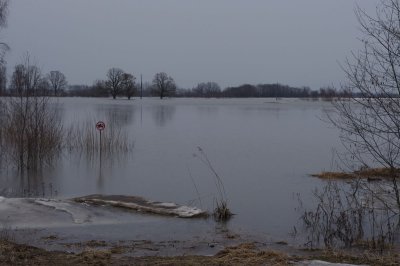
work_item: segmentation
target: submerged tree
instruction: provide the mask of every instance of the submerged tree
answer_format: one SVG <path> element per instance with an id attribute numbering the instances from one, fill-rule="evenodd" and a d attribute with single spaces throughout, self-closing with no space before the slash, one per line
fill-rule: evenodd
<path id="1" fill-rule="evenodd" d="M 221 89 L 217 82 L 208 82 L 206 83 L 199 83 L 193 90 L 194 95 L 200 97 L 219 97 L 221 93 Z"/>
<path id="2" fill-rule="evenodd" d="M 353 93 L 352 101 L 340 100 L 335 103 L 336 115 L 329 116 L 331 120 L 341 131 L 341 138 L 350 153 L 351 157 L 364 167 L 382 167 L 390 169 L 392 175 L 391 182 L 391 187 L 388 195 L 394 205 L 390 208 L 393 213 L 398 215 L 400 210 L 399 170 L 400 166 L 400 29 L 400 0 L 382 0 L 378 6 L 376 16 L 371 16 L 359 8 L 355 11 L 363 33 L 363 49 L 353 54 L 353 58 L 348 59 L 344 68 L 347 77 L 348 83 L 344 89 Z M 384 204 L 388 206 L 388 197 L 381 197 Z"/>
<path id="3" fill-rule="evenodd" d="M 7 44 L 3 42 L 0 42 L 0 96 L 4 94 L 6 89 L 6 81 L 7 83 L 6 74 L 6 68 L 4 58 L 5 53 L 9 48 Z M 7 17 L 8 13 L 8 5 L 9 1 L 7 0 L 0 0 L 0 29 L 6 26 Z"/>
<path id="4" fill-rule="evenodd" d="M 7 102 L 5 113 L 6 117 L 4 127 L 4 138 L 10 155 L 17 163 L 19 169 L 36 169 L 47 160 L 51 159 L 55 152 L 60 148 L 62 138 L 61 123 L 56 110 L 50 106 L 48 97 L 44 96 L 43 90 L 48 87 L 47 82 L 42 76 L 40 69 L 35 64 L 31 64 L 29 55 L 26 55 L 23 63 L 16 66 L 12 75 L 11 82 L 11 90 L 16 97 L 10 98 Z"/>
<path id="5" fill-rule="evenodd" d="M 128 73 L 124 73 L 122 77 L 122 89 L 124 93 L 125 97 L 126 95 L 129 101 L 133 95 L 134 96 L 136 92 L 135 82 L 135 78 L 136 79 L 134 75 Z"/>
<path id="6" fill-rule="evenodd" d="M 67 82 L 65 75 L 59 71 L 52 71 L 47 75 L 47 79 L 50 84 L 51 88 L 53 91 L 53 95 L 56 96 L 60 96 L 61 94 L 65 89 L 68 83 Z"/>
<path id="7" fill-rule="evenodd" d="M 7 82 L 7 75 L 6 66 L 4 65 L 0 65 L 0 96 L 5 94 Z"/>
<path id="8" fill-rule="evenodd" d="M 153 79 L 154 92 L 157 95 L 162 99 L 165 97 L 169 97 L 174 95 L 176 90 L 176 85 L 172 77 L 167 75 L 165 72 L 159 72 L 161 73 L 156 73 Z"/>
<path id="9" fill-rule="evenodd" d="M 0 0 L 0 29 L 5 27 L 6 25 L 8 13 L 8 8 L 9 0 Z M 4 56 L 5 52 L 9 49 L 9 47 L 6 43 L 2 42 L 0 42 L 0 64 L 3 65 L 4 65 Z"/>
<path id="10" fill-rule="evenodd" d="M 117 99 L 115 98 L 121 93 L 123 85 L 123 78 L 124 72 L 122 69 L 116 68 L 112 68 L 108 70 L 107 75 L 106 85 L 109 90 L 111 95 L 112 95 L 113 99 Z"/>

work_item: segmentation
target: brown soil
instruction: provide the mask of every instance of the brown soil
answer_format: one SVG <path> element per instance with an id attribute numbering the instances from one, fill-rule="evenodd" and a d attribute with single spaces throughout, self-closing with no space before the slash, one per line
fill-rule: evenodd
<path id="1" fill-rule="evenodd" d="M 394 176 L 399 179 L 400 173 L 400 169 L 395 169 L 393 173 L 390 168 L 368 168 L 352 172 L 322 172 L 318 174 L 313 174 L 310 176 L 317 177 L 323 179 L 343 179 L 341 180 L 360 178 L 366 179 L 369 181 L 377 181 L 385 179 L 390 179 Z"/>
<path id="2" fill-rule="evenodd" d="M 400 265 L 400 257 L 396 252 L 382 256 L 378 256 L 367 252 L 356 256 L 343 253 L 330 251 L 328 252 L 317 250 L 312 254 L 304 256 L 290 256 L 279 252 L 268 250 L 261 250 L 251 243 L 247 243 L 232 247 L 226 248 L 213 256 L 194 256 L 190 255 L 186 256 L 164 257 L 153 256 L 143 257 L 131 257 L 123 255 L 125 250 L 120 250 L 116 247 L 104 250 L 93 249 L 89 249 L 84 252 L 76 254 L 56 251 L 48 251 L 38 248 L 26 245 L 17 244 L 4 240 L 0 240 L 0 265 L 293 265 L 297 262 L 309 260 L 321 260 L 336 263 L 366 264 L 371 265 Z"/>
<path id="3" fill-rule="evenodd" d="M 260 251 L 252 244 L 244 244 L 234 247 L 229 247 L 218 253 L 214 256 L 188 256 L 166 257 L 135 257 L 121 256 L 120 252 L 116 252 L 115 248 L 108 250 L 90 250 L 77 254 L 69 254 L 64 252 L 48 251 L 30 246 L 17 244 L 3 240 L 0 243 L 0 265 L 289 265 L 289 257 L 283 254 L 272 251 Z"/>

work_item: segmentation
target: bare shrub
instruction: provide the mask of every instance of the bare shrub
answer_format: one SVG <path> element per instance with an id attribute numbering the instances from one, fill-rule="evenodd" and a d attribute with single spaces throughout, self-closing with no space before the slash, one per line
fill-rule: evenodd
<path id="1" fill-rule="evenodd" d="M 16 65 L 12 78 L 11 85 L 16 97 L 11 97 L 5 102 L 4 107 L 5 118 L 3 132 L 4 141 L 9 154 L 16 163 L 19 169 L 36 169 L 44 163 L 52 160 L 56 153 L 60 150 L 62 142 L 62 128 L 61 119 L 57 110 L 50 106 L 49 97 L 41 96 L 40 87 L 42 79 L 40 69 L 35 65 L 30 64 L 29 55 L 25 55 L 24 64 Z"/>
<path id="2" fill-rule="evenodd" d="M 317 202 L 316 208 L 312 210 L 305 210 L 301 218 L 303 222 L 305 231 L 308 233 L 306 245 L 311 248 L 319 247 L 322 242 L 325 247 L 329 248 L 362 246 L 381 251 L 393 246 L 398 238 L 399 228 L 397 225 L 398 214 L 389 206 L 380 203 L 389 201 L 380 199 L 378 193 L 369 193 L 369 191 L 378 191 L 374 184 L 371 184 L 366 181 L 360 179 L 354 181 L 349 184 L 330 181 L 320 190 L 314 191 L 314 196 Z"/>

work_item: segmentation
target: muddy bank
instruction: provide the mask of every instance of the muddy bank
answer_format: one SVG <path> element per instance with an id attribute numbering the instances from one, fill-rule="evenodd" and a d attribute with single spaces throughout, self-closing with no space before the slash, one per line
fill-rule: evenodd
<path id="1" fill-rule="evenodd" d="M 166 257 L 151 256 L 147 257 L 133 257 L 121 255 L 123 251 L 117 248 L 105 250 L 93 249 L 89 249 L 81 253 L 75 254 L 53 251 L 48 251 L 30 246 L 17 244 L 6 241 L 0 241 L 0 263 L 3 265 L 232 265 L 236 264 L 257 265 L 265 264 L 270 265 L 289 265 L 289 257 L 278 252 L 257 250 L 252 244 L 244 244 L 234 247 L 227 248 L 213 256 L 192 256 Z"/>
<path id="2" fill-rule="evenodd" d="M 350 172 L 323 172 L 316 174 L 311 174 L 311 176 L 322 179 L 345 180 L 356 179 L 358 178 L 367 180 L 368 181 L 373 181 L 390 180 L 394 177 L 399 179 L 400 173 L 400 169 L 396 169 L 392 170 L 388 168 L 368 168 Z"/>
<path id="3" fill-rule="evenodd" d="M 156 256 L 134 257 L 126 255 L 123 247 L 114 247 L 110 249 L 98 249 L 98 245 L 102 247 L 104 243 L 87 243 L 87 248 L 84 252 L 78 253 L 70 253 L 55 251 L 47 251 L 43 249 L 26 245 L 18 244 L 5 240 L 0 240 L 0 265 L 300 265 L 351 265 L 355 264 L 372 265 L 399 265 L 400 260 L 398 255 L 384 256 L 380 257 L 369 254 L 362 254 L 358 256 L 347 255 L 343 253 L 325 252 L 318 252 L 314 255 L 300 256 L 292 256 L 279 252 L 271 250 L 261 249 L 253 243 L 245 243 L 238 245 L 225 248 L 213 256 L 198 256 L 194 255 L 174 256 Z M 341 263 L 339 264 L 330 264 L 332 263 Z"/>

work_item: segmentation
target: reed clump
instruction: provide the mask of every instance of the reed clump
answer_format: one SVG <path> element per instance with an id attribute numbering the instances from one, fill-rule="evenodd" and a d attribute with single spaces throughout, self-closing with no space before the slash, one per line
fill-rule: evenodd
<path id="1" fill-rule="evenodd" d="M 213 216 L 215 220 L 221 222 L 229 220 L 233 215 L 228 206 L 228 202 L 226 193 L 224 185 L 221 178 L 215 169 L 204 150 L 198 146 L 197 148 L 198 152 L 194 156 L 199 158 L 201 162 L 207 166 L 207 167 L 213 174 L 215 184 L 218 194 L 218 198 L 214 201 L 216 202 L 216 206 L 213 211 Z"/>
<path id="2" fill-rule="evenodd" d="M 66 148 L 71 151 L 82 151 L 89 155 L 97 153 L 101 151 L 106 154 L 123 153 L 131 151 L 133 147 L 133 142 L 130 142 L 127 134 L 123 131 L 121 127 L 116 124 L 110 123 L 105 130 L 101 131 L 101 143 L 100 140 L 100 133 L 95 127 L 95 121 L 87 121 L 83 123 L 76 126 L 71 126 L 68 131 L 65 138 Z"/>

